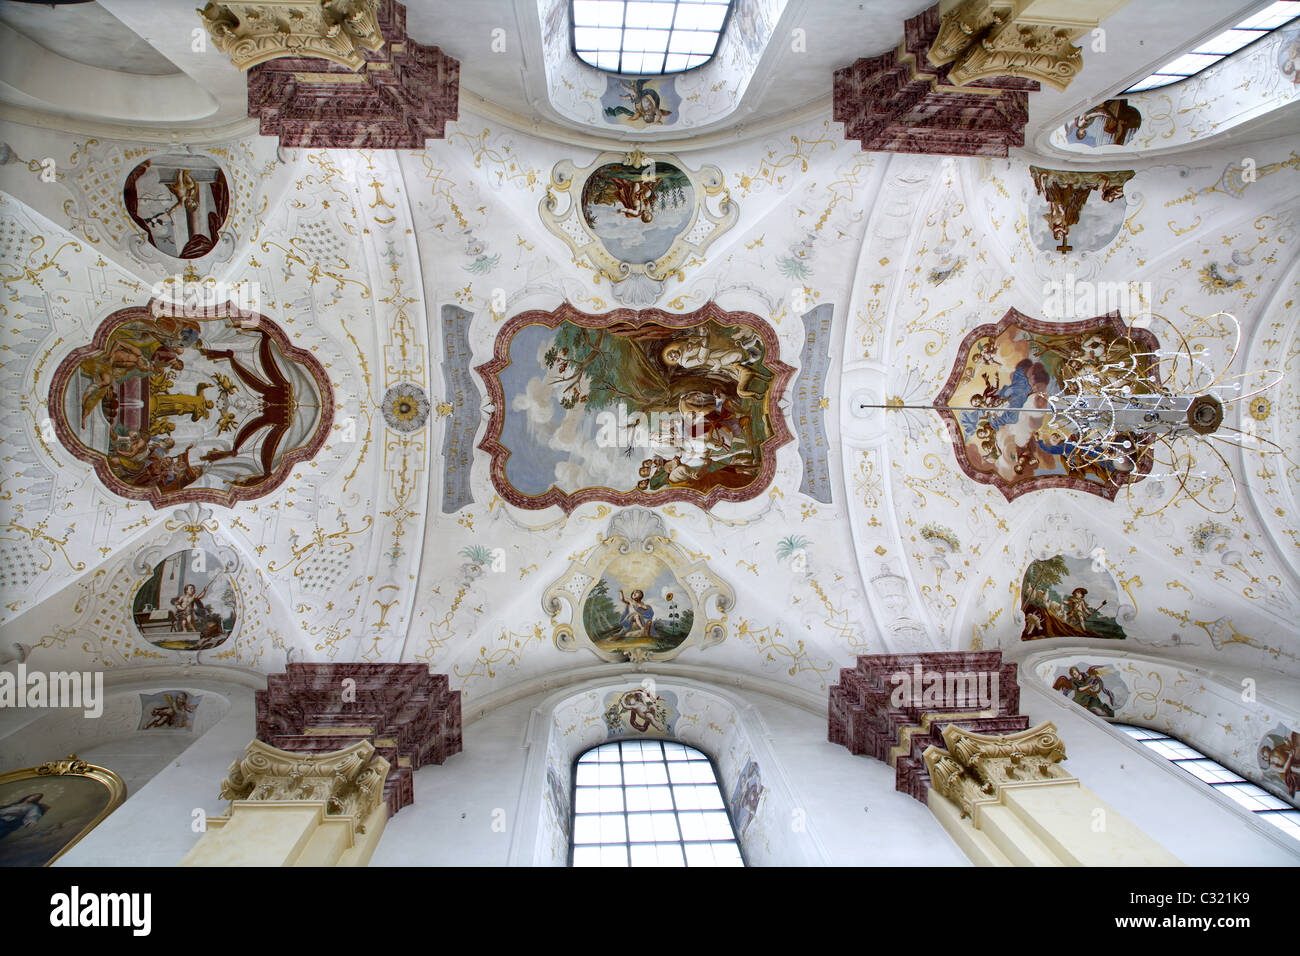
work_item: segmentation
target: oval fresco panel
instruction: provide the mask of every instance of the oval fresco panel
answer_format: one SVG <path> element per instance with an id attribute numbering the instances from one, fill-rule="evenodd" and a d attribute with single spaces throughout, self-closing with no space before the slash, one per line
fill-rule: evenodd
<path id="1" fill-rule="evenodd" d="M 1152 469 L 1152 436 L 1141 432 L 1119 434 L 1113 447 L 1097 447 L 1066 427 L 1066 419 L 1053 413 L 1051 400 L 1122 380 L 1139 394 L 1160 392 L 1159 368 L 1153 359 L 1160 345 L 1151 331 L 1126 326 L 1117 312 L 1073 322 L 1047 322 L 1031 318 L 1012 308 L 997 323 L 978 326 L 962 340 L 953 369 L 935 404 L 947 422 L 959 466 L 970 479 L 997 487 L 1009 501 L 1026 492 L 1048 488 L 1067 488 L 1113 499 L 1121 486 L 1138 481 Z"/>
<path id="2" fill-rule="evenodd" d="M 230 211 L 230 189 L 223 169 L 212 158 L 202 155 L 174 154 L 151 157 L 135 167 L 126 179 L 123 188 L 123 200 L 130 218 L 145 234 L 150 244 L 166 255 L 180 259 L 197 259 L 211 251 L 220 238 L 220 231 Z"/>
<path id="3" fill-rule="evenodd" d="M 314 455 L 323 444 L 333 420 L 333 393 L 324 369 L 310 353 L 290 345 L 287 336 L 270 320 L 255 313 L 190 316 L 170 313 L 156 300 L 152 306 L 124 309 L 106 318 L 89 344 L 77 348 L 61 362 L 54 375 L 48 404 L 57 437 L 74 456 L 91 464 L 108 489 L 125 498 L 149 501 L 156 506 L 198 500 L 225 505 L 266 495 L 284 481 L 293 465 Z"/>
<path id="4" fill-rule="evenodd" d="M 133 620 L 140 635 L 154 646 L 171 650 L 197 651 L 218 647 L 231 636 L 237 624 L 237 590 L 219 557 L 201 549 L 190 549 L 173 553 L 158 563 L 149 578 L 137 589 L 133 603 Z"/>
<path id="5" fill-rule="evenodd" d="M 657 161 L 641 168 L 618 163 L 608 163 L 595 170 L 583 185 L 581 209 L 583 218 L 611 255 L 622 261 L 633 264 L 650 263 L 665 254 L 679 235 L 689 226 L 694 214 L 694 189 L 688 176 L 675 165 Z"/>

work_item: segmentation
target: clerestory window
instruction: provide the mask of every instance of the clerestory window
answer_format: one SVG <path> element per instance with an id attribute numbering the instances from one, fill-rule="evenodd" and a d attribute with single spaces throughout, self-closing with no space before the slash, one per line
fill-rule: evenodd
<path id="1" fill-rule="evenodd" d="M 599 69 L 622 75 L 647 76 L 680 72 L 703 65 L 713 57 L 731 11 L 731 0 L 571 0 L 571 16 L 573 51 L 578 58 Z"/>
<path id="2" fill-rule="evenodd" d="M 572 839 L 570 861 L 572 866 L 648 866 L 691 867 L 744 866 L 743 858 L 712 762 L 703 752 L 673 741 L 637 740 L 606 743 L 582 754 L 574 763 Z"/>
<path id="3" fill-rule="evenodd" d="M 1239 776 L 1188 745 L 1159 732 L 1125 724 L 1111 724 L 1115 727 L 1201 781 L 1295 838 L 1300 840 L 1300 812 L 1281 799 Z M 1300 772 L 1300 758 L 1291 742 L 1282 742 L 1275 747 L 1268 745 L 1270 766 L 1274 763 L 1275 750 L 1286 751 L 1275 755 L 1281 758 L 1281 766 L 1276 767 L 1285 782 L 1293 787 Z"/>
<path id="4" fill-rule="evenodd" d="M 1196 75 L 1287 24 L 1300 15 L 1300 0 L 1279 0 L 1270 6 L 1214 37 L 1199 43 L 1192 49 L 1172 59 L 1148 76 L 1125 90 L 1120 95 L 1135 93 L 1165 87 Z"/>

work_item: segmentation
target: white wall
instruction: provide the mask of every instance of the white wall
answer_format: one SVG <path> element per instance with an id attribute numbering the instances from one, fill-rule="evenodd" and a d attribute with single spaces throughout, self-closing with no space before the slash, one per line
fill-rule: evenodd
<path id="1" fill-rule="evenodd" d="M 826 742 L 826 715 L 752 690 L 731 688 L 717 693 L 752 706 L 765 733 L 763 746 L 777 766 L 763 768 L 764 782 L 783 776 L 794 808 L 803 810 L 804 831 L 771 839 L 772 863 L 781 864 L 795 841 L 807 840 L 809 853 L 831 865 L 899 866 L 918 865 L 969 865 L 967 860 L 923 804 L 894 790 L 894 771 L 883 763 Z M 442 765 L 425 767 L 415 774 L 415 801 L 390 820 L 370 865 L 506 865 L 531 816 L 534 833 L 543 794 L 525 786 L 530 718 L 556 692 L 552 689 L 494 708 L 464 729 L 465 750 Z M 1060 696 L 1027 680 L 1021 704 L 1033 723 L 1053 720 L 1067 746 L 1067 768 L 1095 793 L 1189 865 L 1297 865 L 1300 852 L 1233 807 L 1167 762 L 1154 758 Z M 231 762 L 241 756 L 254 733 L 253 693 L 249 687 L 224 685 L 220 692 L 230 700 L 230 711 L 56 864 L 174 866 L 199 838 L 191 826 L 195 807 L 212 816 L 226 809 L 217 792 Z"/>
<path id="2" fill-rule="evenodd" d="M 779 792 L 778 773 L 784 780 L 793 808 L 804 810 L 799 826 L 783 798 L 779 818 L 767 822 L 769 832 L 788 818 L 790 833 L 769 833 L 767 852 L 746 851 L 752 863 L 765 859 L 777 865 L 821 859 L 828 865 L 968 865 L 968 861 L 922 803 L 894 790 L 894 771 L 879 761 L 855 756 L 826 740 L 826 716 L 754 691 L 729 689 L 718 692 L 752 705 L 768 734 L 764 744 L 779 766 L 762 766 L 763 782 Z M 427 767 L 415 773 L 415 803 L 392 818 L 370 865 L 505 865 L 512 855 L 511 844 L 517 838 L 528 845 L 513 855 L 521 861 L 531 859 L 537 818 L 543 798 L 544 776 L 531 775 L 541 783 L 525 788 L 530 716 L 556 697 L 552 690 L 497 708 L 464 729 L 465 750 L 440 767 Z M 660 691 L 690 682 L 658 677 Z M 505 831 L 493 830 L 494 812 L 499 810 Z M 731 780 L 723 780 L 724 798 L 730 799 Z M 627 678 L 630 688 L 642 678 Z M 720 766 L 722 754 L 710 754 Z"/>
<path id="3" fill-rule="evenodd" d="M 895 789 L 895 770 L 883 762 L 864 756 L 854 756 L 844 747 L 827 741 L 827 714 L 816 715 L 778 700 L 754 700 L 773 734 L 771 744 L 826 849 L 828 866 L 967 866 L 970 862 L 923 804 Z"/>
<path id="4" fill-rule="evenodd" d="M 231 706 L 216 724 L 167 764 L 102 823 L 58 860 L 54 866 L 175 866 L 199 838 L 200 833 L 192 829 L 194 809 L 202 809 L 208 817 L 224 812 L 228 805 L 219 799 L 220 784 L 232 762 L 241 757 L 255 734 L 254 692 L 249 686 L 217 685 Z M 191 682 L 201 693 L 207 682 Z"/>

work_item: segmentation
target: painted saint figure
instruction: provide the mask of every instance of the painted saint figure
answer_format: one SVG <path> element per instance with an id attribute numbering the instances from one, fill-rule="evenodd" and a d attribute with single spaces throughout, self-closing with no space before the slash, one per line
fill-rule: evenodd
<path id="1" fill-rule="evenodd" d="M 618 624 L 625 629 L 624 636 L 630 638 L 650 638 L 653 625 L 654 610 L 644 599 L 644 592 L 639 589 L 633 589 L 629 598 L 620 590 L 620 598 L 626 609 Z"/>
<path id="2" fill-rule="evenodd" d="M 200 631 L 198 624 L 199 619 L 207 616 L 209 612 L 202 600 L 206 595 L 210 584 L 204 587 L 203 592 L 197 592 L 195 585 L 187 583 L 182 594 L 170 600 L 175 609 L 175 631 Z"/>
<path id="3" fill-rule="evenodd" d="M 1065 602 L 1065 617 L 1066 621 L 1081 629 L 1086 631 L 1088 618 L 1094 613 L 1094 609 L 1090 606 L 1086 599 L 1087 589 L 1083 587 L 1075 587 Z"/>
<path id="4" fill-rule="evenodd" d="M 230 211 L 230 190 L 224 173 L 215 161 L 205 156 L 188 154 L 154 157 L 146 160 L 129 173 L 123 188 L 123 201 L 130 217 L 144 232 L 150 244 L 167 255 L 182 259 L 200 258 L 213 250 L 221 235 L 221 229 Z"/>
<path id="5" fill-rule="evenodd" d="M 643 688 L 636 688 L 624 693 L 609 710 L 614 715 L 618 715 L 620 711 L 626 714 L 629 726 L 638 732 L 643 733 L 653 730 L 663 733 L 668 733 L 666 718 L 663 708 L 661 698 L 651 695 Z M 611 716 L 607 713 L 607 723 Z"/>
<path id="6" fill-rule="evenodd" d="M 739 776 L 732 795 L 732 811 L 738 833 L 743 839 L 750 824 L 756 816 L 764 789 L 761 782 L 759 768 L 754 760 L 750 759 Z"/>
<path id="7" fill-rule="evenodd" d="M 746 352 L 738 348 L 726 348 L 712 347 L 709 342 L 708 330 L 702 325 L 687 335 L 665 346 L 662 353 L 662 360 L 666 366 L 722 376 L 731 379 L 735 384 L 737 396 L 751 398 L 760 394 L 746 389 L 755 372 L 747 366 L 749 358 Z"/>
<path id="8" fill-rule="evenodd" d="M 648 125 L 662 125 L 665 118 L 672 115 L 670 111 L 663 108 L 659 91 L 647 85 L 647 79 L 640 78 L 630 81 L 625 80 L 619 81 L 624 90 L 619 96 L 631 102 L 632 108 L 622 106 L 608 107 L 604 108 L 604 116 L 611 118 L 625 117 L 631 121 L 638 120 Z"/>
<path id="9" fill-rule="evenodd" d="M 1284 740 L 1274 734 L 1270 739 L 1275 742 L 1262 744 L 1260 750 L 1260 760 L 1265 767 L 1280 777 L 1289 795 L 1294 798 L 1300 789 L 1300 733 L 1292 732 L 1289 738 Z"/>
<path id="10" fill-rule="evenodd" d="M 38 792 L 26 795 L 21 800 L 0 807 L 0 840 L 20 829 L 32 829 L 51 808 L 42 802 L 43 793 Z"/>
<path id="11" fill-rule="evenodd" d="M 188 692 L 180 691 L 175 695 L 164 693 L 166 704 L 152 708 L 150 720 L 144 725 L 144 729 L 159 728 L 182 728 L 190 726 L 191 716 L 197 708 L 198 702 L 190 703 Z"/>

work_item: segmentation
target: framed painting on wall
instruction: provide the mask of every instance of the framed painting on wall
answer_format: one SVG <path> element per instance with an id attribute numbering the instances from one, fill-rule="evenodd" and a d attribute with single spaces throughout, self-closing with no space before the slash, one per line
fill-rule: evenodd
<path id="1" fill-rule="evenodd" d="M 89 764 L 71 755 L 65 759 L 0 774 L 0 867 L 49 866 L 92 830 L 126 799 L 126 785 L 118 775 L 107 769 Z"/>

